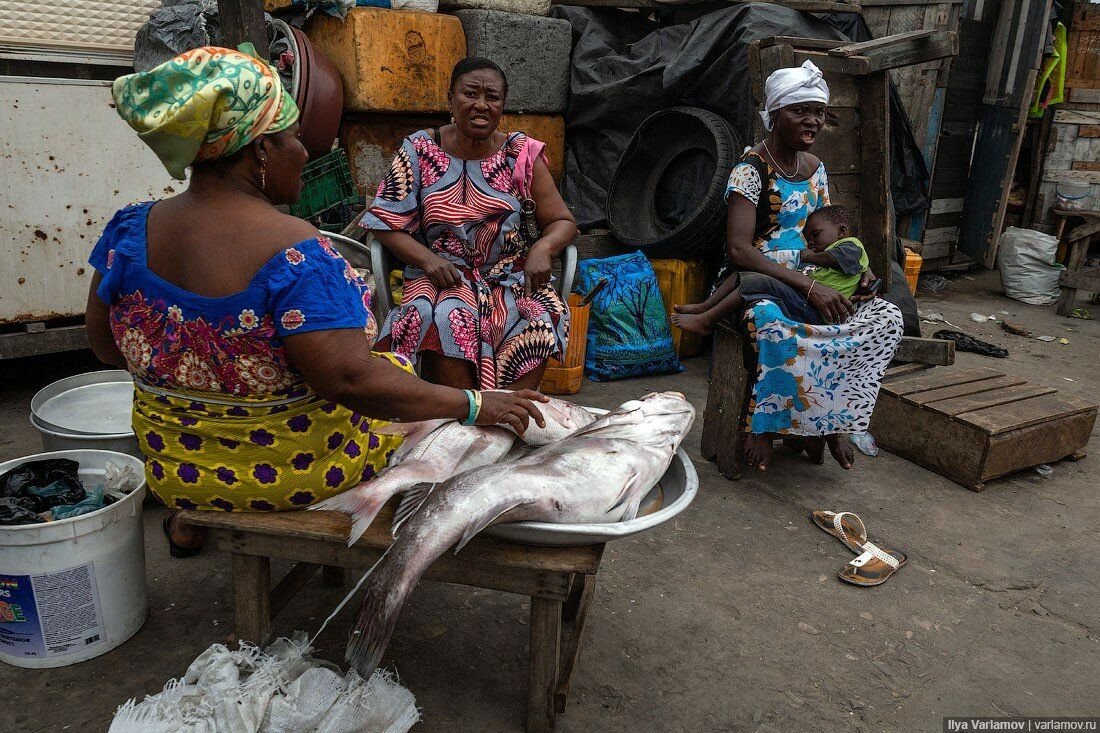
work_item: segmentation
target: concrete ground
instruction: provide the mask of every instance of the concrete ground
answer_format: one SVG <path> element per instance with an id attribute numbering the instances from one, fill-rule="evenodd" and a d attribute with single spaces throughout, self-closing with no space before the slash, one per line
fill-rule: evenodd
<path id="1" fill-rule="evenodd" d="M 979 495 L 890 454 L 864 458 L 847 474 L 830 461 L 820 468 L 779 449 L 772 471 L 731 483 L 697 455 L 701 418 L 686 443 L 702 483 L 697 500 L 679 519 L 656 530 L 608 545 L 567 711 L 559 720 L 560 731 L 939 731 L 946 715 L 1096 715 L 1100 657 L 1100 497 L 1096 492 L 1099 457 L 1056 464 L 1050 479 L 1029 470 L 995 482 Z M 146 511 L 149 619 L 138 635 L 113 652 L 76 666 L 38 672 L 0 665 L 0 719 L 10 731 L 105 730 L 115 708 L 129 697 L 157 691 L 209 644 L 226 639 L 232 624 L 229 558 L 209 552 L 187 561 L 170 560 L 159 526 L 162 508 Z M 422 731 L 516 731 L 525 723 L 527 610 L 520 597 L 424 582 L 406 609 L 384 663 L 396 668 L 423 711 Z M 1100 323 L 1055 317 L 1052 307 L 1026 306 L 1001 296 L 996 272 L 954 278 L 946 292 L 921 295 L 921 309 L 941 313 L 964 330 L 1009 348 L 1008 360 L 960 353 L 960 366 L 989 365 L 1079 397 L 1097 399 Z M 68 355 L 0 365 L 0 459 L 37 452 L 38 441 L 25 419 L 35 389 L 64 375 L 95 367 L 89 357 Z M 811 509 L 855 510 L 867 523 L 873 540 L 908 553 L 910 563 L 881 588 L 861 589 L 837 581 L 836 573 L 852 555 L 808 520 Z M 579 401 L 607 408 L 652 389 L 679 388 L 702 410 L 706 395 L 706 361 L 695 358 L 681 375 L 585 386 Z M 276 619 L 276 633 L 315 629 L 340 599 L 340 592 L 322 588 L 318 578 Z M 1013 318 L 1037 333 L 1070 339 L 1065 346 L 1004 334 L 997 325 L 971 323 L 971 311 Z M 321 656 L 340 662 L 352 611 L 347 609 L 319 641 Z"/>

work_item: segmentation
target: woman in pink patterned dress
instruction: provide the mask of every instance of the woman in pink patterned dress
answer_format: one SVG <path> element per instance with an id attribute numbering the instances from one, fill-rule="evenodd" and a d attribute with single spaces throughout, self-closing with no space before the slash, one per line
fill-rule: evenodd
<path id="1" fill-rule="evenodd" d="M 538 388 L 548 358 L 563 355 L 568 337 L 568 308 L 550 283 L 551 263 L 577 234 L 575 222 L 553 182 L 541 150 L 543 145 L 522 133 L 498 133 L 508 81 L 496 63 L 472 57 L 454 66 L 449 95 L 453 123 L 435 130 L 418 132 L 405 139 L 363 223 L 396 257 L 406 263 L 403 305 L 388 315 L 377 347 L 411 357 L 422 356 L 422 377 L 433 382 L 461 388 Z M 525 187 L 529 189 L 541 235 L 534 243 L 523 237 L 521 208 Z"/>

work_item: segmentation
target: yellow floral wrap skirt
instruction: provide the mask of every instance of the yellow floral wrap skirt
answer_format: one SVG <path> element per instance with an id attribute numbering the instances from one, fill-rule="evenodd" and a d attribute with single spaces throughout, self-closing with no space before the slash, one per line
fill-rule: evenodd
<path id="1" fill-rule="evenodd" d="M 394 450 L 401 444 L 402 437 L 375 432 L 389 423 L 372 419 L 320 398 L 311 391 L 301 398 L 273 401 L 232 401 L 222 394 L 169 392 L 136 386 L 132 423 L 146 461 L 146 477 L 152 493 L 169 508 L 233 511 L 276 511 L 302 508 L 344 491 L 371 478 L 386 465 Z M 409 364 L 391 353 L 376 354 L 411 372 Z"/>

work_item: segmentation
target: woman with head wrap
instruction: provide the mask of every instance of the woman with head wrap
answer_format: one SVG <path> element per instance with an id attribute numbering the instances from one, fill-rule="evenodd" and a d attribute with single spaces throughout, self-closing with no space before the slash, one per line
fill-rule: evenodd
<path id="1" fill-rule="evenodd" d="M 297 201 L 307 153 L 298 139 L 298 110 L 271 67 L 245 53 L 211 46 L 190 51 L 150 71 L 118 78 L 112 87 L 117 110 L 177 179 L 192 171 L 187 191 L 167 199 L 128 207 L 116 213 L 89 258 L 96 271 L 86 307 L 89 340 L 98 358 L 131 371 L 136 387 L 132 422 L 146 460 L 146 477 L 153 493 L 170 508 L 267 511 L 305 507 L 369 479 L 384 466 L 401 438 L 381 431 L 379 419 L 415 420 L 453 418 L 484 424 L 506 423 L 520 430 L 540 415 L 531 400 L 544 399 L 535 392 L 477 394 L 417 380 L 404 358 L 370 351 L 376 329 L 365 284 L 325 237 L 304 221 L 281 213 L 274 206 Z M 164 521 L 174 556 L 197 553 L 203 536 L 169 518 Z"/>
<path id="2" fill-rule="evenodd" d="M 841 467 L 850 469 L 855 455 L 846 434 L 866 431 L 882 377 L 902 336 L 902 315 L 894 305 L 877 298 L 852 299 L 799 271 L 801 252 L 807 247 L 803 230 L 811 213 L 830 204 L 827 172 L 822 162 L 809 152 L 824 126 L 830 91 L 819 69 L 808 60 L 802 66 L 777 70 L 766 79 L 763 118 L 768 137 L 745 153 L 731 173 L 726 194 L 728 203 L 727 260 L 714 293 L 705 303 L 681 308 L 679 320 L 712 316 L 716 305 L 723 304 L 727 314 L 742 312 L 758 356 L 757 377 L 750 406 L 746 454 L 751 464 L 764 471 L 770 462 L 773 438 L 782 434 L 786 443 L 820 461 L 826 444 Z M 839 269 L 860 272 L 858 260 L 847 264 L 838 260 Z M 875 278 L 869 269 L 864 277 L 865 284 Z"/>

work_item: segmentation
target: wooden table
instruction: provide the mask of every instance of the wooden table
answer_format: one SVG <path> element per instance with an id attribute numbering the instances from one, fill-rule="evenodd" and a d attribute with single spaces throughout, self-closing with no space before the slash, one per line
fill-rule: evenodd
<path id="1" fill-rule="evenodd" d="M 1056 314 L 1067 316 L 1073 312 L 1078 288 L 1091 292 L 1100 292 L 1100 268 L 1083 269 L 1084 261 L 1089 249 L 1093 237 L 1100 233 L 1100 211 L 1072 211 L 1054 208 L 1052 212 L 1059 220 L 1056 235 L 1061 241 L 1068 220 L 1075 217 L 1083 219 L 1084 223 L 1071 229 L 1066 242 L 1065 269 L 1061 277 L 1061 294 L 1056 303 Z"/>
<path id="2" fill-rule="evenodd" d="M 447 552 L 428 569 L 423 578 L 526 595 L 531 597 L 529 681 L 527 731 L 551 731 L 557 713 L 564 712 L 571 676 L 579 653 L 581 636 L 591 602 L 604 546 L 543 547 L 514 544 L 476 536 L 457 556 Z M 209 529 L 207 547 L 232 553 L 236 637 L 262 644 L 270 634 L 271 620 L 321 567 L 326 584 L 343 585 L 343 568 L 367 569 L 375 563 L 392 541 L 389 532 L 395 503 L 388 504 L 358 543 L 349 548 L 346 543 L 351 525 L 350 518 L 342 513 L 321 511 L 262 513 L 181 512 L 182 521 Z M 269 563 L 272 558 L 291 560 L 297 564 L 272 588 Z"/>

